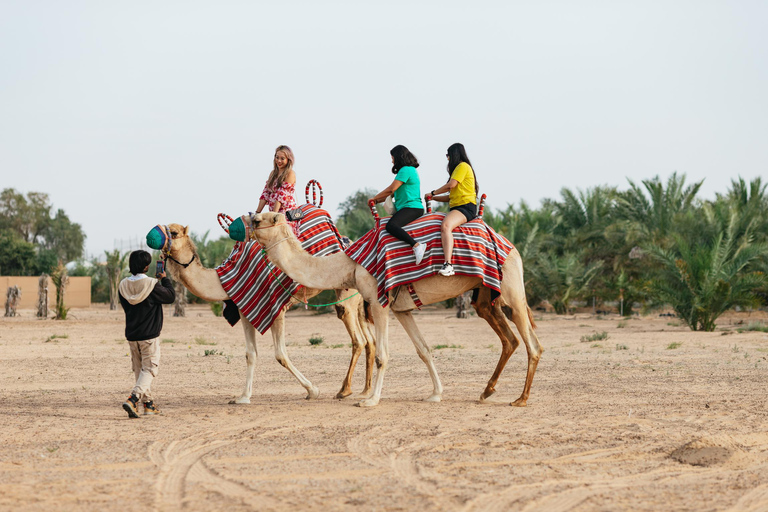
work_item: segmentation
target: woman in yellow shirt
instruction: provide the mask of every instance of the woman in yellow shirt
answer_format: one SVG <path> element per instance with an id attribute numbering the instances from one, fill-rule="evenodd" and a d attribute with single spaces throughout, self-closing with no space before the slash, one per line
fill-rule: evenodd
<path id="1" fill-rule="evenodd" d="M 478 187 L 476 177 L 463 145 L 459 143 L 455 143 L 448 148 L 446 156 L 448 160 L 447 170 L 450 177 L 447 183 L 428 194 L 426 198 L 449 203 L 449 211 L 442 223 L 441 230 L 442 244 L 446 261 L 438 272 L 445 277 L 455 275 L 452 263 L 453 249 L 453 238 L 452 231 L 459 226 L 474 219 L 477 215 L 477 201 Z"/>

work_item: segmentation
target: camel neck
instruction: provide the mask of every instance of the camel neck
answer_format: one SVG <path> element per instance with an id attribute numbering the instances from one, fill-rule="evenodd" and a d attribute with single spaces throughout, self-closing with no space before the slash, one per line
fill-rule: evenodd
<path id="1" fill-rule="evenodd" d="M 276 237 L 280 242 L 267 244 L 269 260 L 292 279 L 307 287 L 319 289 L 336 289 L 354 287 L 354 278 L 355 264 L 345 253 L 341 252 L 332 255 L 315 257 L 304 250 L 299 242 L 293 237 L 282 240 L 283 236 Z"/>
<path id="2" fill-rule="evenodd" d="M 192 263 L 186 268 L 171 262 L 174 277 L 178 278 L 187 289 L 196 296 L 207 301 L 227 300 L 229 298 L 222 286 L 218 274 L 215 269 L 210 269 L 202 266 L 200 262 L 200 258 L 196 257 Z"/>

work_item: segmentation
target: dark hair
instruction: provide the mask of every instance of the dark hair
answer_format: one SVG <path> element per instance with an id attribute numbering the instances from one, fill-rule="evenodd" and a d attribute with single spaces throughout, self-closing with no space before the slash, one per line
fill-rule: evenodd
<path id="1" fill-rule="evenodd" d="M 136 275 L 144 272 L 151 262 L 152 258 L 150 254 L 146 251 L 142 250 L 138 250 L 132 252 L 129 257 L 129 267 L 131 274 Z"/>
<path id="2" fill-rule="evenodd" d="M 467 155 L 463 144 L 459 143 L 453 143 L 447 150 L 448 162 L 447 169 L 450 180 L 450 176 L 458 165 L 463 162 L 468 164 L 472 170 L 475 183 L 475 193 L 479 194 L 479 186 L 474 168 L 471 163 Z"/>
<path id="3" fill-rule="evenodd" d="M 417 159 L 404 145 L 397 145 L 389 151 L 394 160 L 392 171 L 393 174 L 397 174 L 402 167 L 411 166 L 415 168 L 420 167 Z"/>

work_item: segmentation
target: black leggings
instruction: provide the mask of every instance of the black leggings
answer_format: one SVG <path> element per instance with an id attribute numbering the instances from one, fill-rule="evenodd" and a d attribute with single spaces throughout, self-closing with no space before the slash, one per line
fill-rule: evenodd
<path id="1" fill-rule="evenodd" d="M 417 243 L 402 227 L 412 222 L 424 214 L 423 208 L 402 208 L 394 213 L 386 225 L 386 231 L 394 237 L 407 243 L 412 247 Z"/>

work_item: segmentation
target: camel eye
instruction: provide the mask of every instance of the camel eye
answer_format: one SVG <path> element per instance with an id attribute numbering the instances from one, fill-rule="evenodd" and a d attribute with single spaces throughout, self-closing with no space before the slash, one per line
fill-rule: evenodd
<path id="1" fill-rule="evenodd" d="M 171 234 L 172 238 L 176 238 L 178 234 L 178 232 L 172 231 L 171 230 Z"/>

